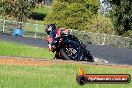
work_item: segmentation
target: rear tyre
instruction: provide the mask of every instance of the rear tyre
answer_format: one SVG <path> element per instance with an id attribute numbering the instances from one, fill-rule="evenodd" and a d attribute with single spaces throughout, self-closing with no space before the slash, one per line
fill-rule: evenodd
<path id="1" fill-rule="evenodd" d="M 88 61 L 90 62 L 94 62 L 94 60 L 92 56 L 90 56 Z"/>
<path id="2" fill-rule="evenodd" d="M 88 62 L 94 62 L 94 59 L 90 53 L 86 56 Z"/>

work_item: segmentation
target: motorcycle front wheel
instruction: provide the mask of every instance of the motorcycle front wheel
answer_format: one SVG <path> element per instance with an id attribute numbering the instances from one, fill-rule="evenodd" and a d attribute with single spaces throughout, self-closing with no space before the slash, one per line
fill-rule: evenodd
<path id="1" fill-rule="evenodd" d="M 72 58 L 67 55 L 66 51 L 62 48 L 60 49 L 60 53 L 64 60 L 71 60 Z"/>

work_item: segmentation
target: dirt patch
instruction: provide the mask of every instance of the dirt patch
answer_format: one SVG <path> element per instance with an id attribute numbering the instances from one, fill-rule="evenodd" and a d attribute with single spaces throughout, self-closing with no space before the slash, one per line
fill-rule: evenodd
<path id="1" fill-rule="evenodd" d="M 15 57 L 11 57 L 1 56 L 0 59 L 0 64 L 7 64 L 20 65 L 24 65 L 37 66 L 44 66 L 56 64 L 58 63 L 54 63 L 50 60 L 38 60 L 30 58 L 25 58 Z"/>
<path id="2" fill-rule="evenodd" d="M 130 65 L 123 65 L 111 64 L 107 64 L 93 63 L 86 62 L 72 61 L 73 60 L 69 61 L 61 60 L 56 60 L 42 59 L 27 58 L 17 57 L 12 57 L 4 56 L 0 56 L 0 64 L 9 64 L 18 65 L 22 65 L 37 66 L 47 66 L 57 64 L 74 64 L 79 65 L 84 64 L 90 66 L 94 66 L 92 67 L 97 66 L 102 67 L 106 66 L 104 67 L 119 68 L 125 68 L 132 69 L 132 66 Z"/>
<path id="3" fill-rule="evenodd" d="M 42 66 L 51 65 L 54 64 L 50 61 L 39 61 L 31 60 L 27 59 L 29 60 L 19 59 L 11 59 L 3 58 L 1 59 L 0 60 L 0 64 L 8 64 L 21 65 L 25 65 L 38 66 Z"/>

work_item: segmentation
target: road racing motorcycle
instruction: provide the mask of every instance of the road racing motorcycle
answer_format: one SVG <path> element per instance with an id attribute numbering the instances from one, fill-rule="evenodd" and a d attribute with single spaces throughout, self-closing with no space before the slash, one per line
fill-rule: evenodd
<path id="1" fill-rule="evenodd" d="M 61 37 L 57 38 L 55 42 L 54 40 L 54 45 L 52 49 L 52 52 L 56 52 L 55 57 L 53 57 L 57 59 L 70 60 L 83 61 L 94 62 L 94 60 L 90 52 L 90 50 L 89 52 L 86 48 L 86 45 L 84 44 L 73 35 L 71 34 L 62 34 Z"/>

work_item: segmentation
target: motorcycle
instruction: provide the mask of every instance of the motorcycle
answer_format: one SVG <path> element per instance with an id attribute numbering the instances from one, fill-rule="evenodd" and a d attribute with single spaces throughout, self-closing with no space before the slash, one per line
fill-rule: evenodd
<path id="1" fill-rule="evenodd" d="M 64 35 L 60 35 L 62 36 L 58 38 L 57 39 L 54 44 L 54 48 L 52 50 L 53 52 L 57 52 L 56 53 L 54 58 L 66 60 L 72 60 L 83 61 L 94 62 L 94 60 L 90 52 L 90 50 L 89 52 L 86 48 L 86 45 L 81 42 L 73 35 L 69 34 L 62 34 Z"/>

